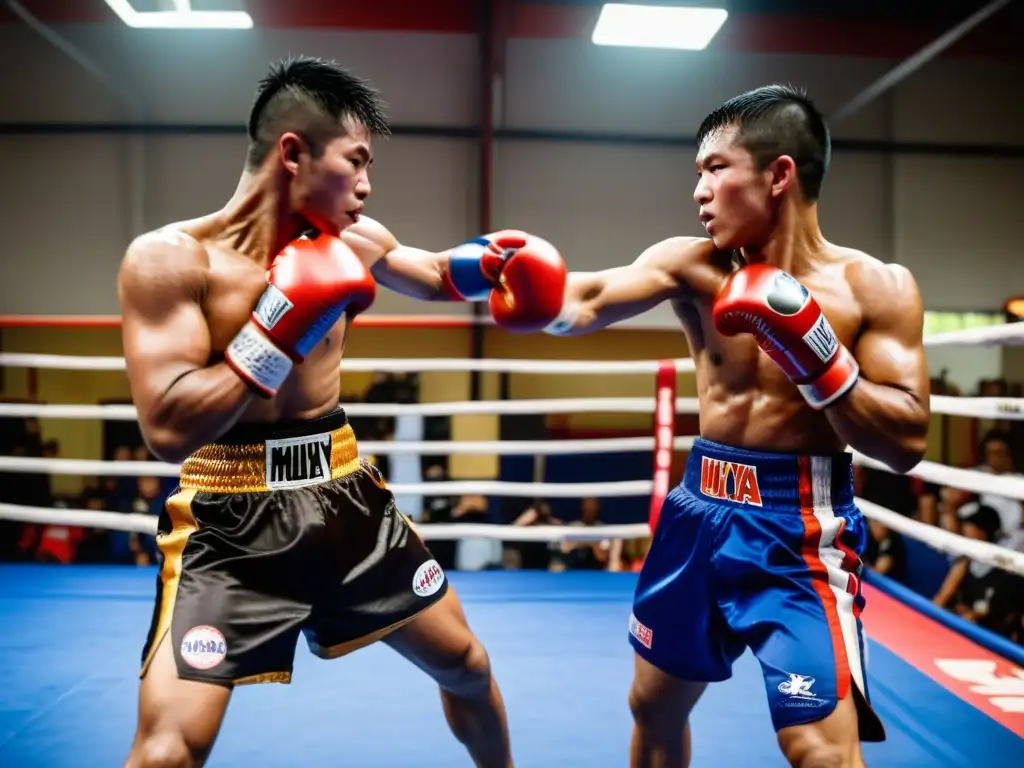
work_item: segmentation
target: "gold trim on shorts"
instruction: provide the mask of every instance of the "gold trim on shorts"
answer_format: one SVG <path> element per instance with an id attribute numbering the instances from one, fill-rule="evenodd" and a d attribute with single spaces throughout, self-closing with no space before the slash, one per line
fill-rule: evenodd
<path id="1" fill-rule="evenodd" d="M 157 614 L 158 618 L 151 645 L 143 662 L 139 677 L 144 677 L 158 649 L 169 631 L 178 587 L 182 571 L 182 555 L 188 539 L 199 527 L 190 506 L 197 491 L 193 489 L 183 489 L 169 497 L 166 502 L 166 509 L 173 528 L 169 533 L 156 536 L 157 544 L 164 557 L 160 571 L 161 587 Z"/>
<path id="2" fill-rule="evenodd" d="M 237 678 L 231 682 L 236 686 L 256 684 L 274 683 L 291 684 L 292 673 L 285 671 L 264 673 Z"/>
<path id="3" fill-rule="evenodd" d="M 181 489 L 192 489 L 199 492 L 225 494 L 266 492 L 274 490 L 267 485 L 267 451 L 266 442 L 252 444 L 232 445 L 214 443 L 199 449 L 183 463 L 179 483 Z M 360 468 L 360 462 L 355 435 L 350 425 L 346 424 L 331 433 L 330 479 L 335 480 L 352 474 Z M 299 441 L 316 439 L 317 434 L 293 439 Z"/>
<path id="4" fill-rule="evenodd" d="M 374 644 L 415 619 L 436 603 L 432 603 L 425 606 L 414 614 L 373 632 L 333 646 L 321 646 L 307 639 L 307 643 L 311 652 L 322 659 L 335 659 L 351 653 L 369 645 Z"/>

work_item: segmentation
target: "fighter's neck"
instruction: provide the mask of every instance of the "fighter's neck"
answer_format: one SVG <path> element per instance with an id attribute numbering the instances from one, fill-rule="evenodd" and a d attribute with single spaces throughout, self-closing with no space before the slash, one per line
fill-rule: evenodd
<path id="1" fill-rule="evenodd" d="M 745 263 L 765 263 L 779 268 L 792 274 L 797 274 L 810 265 L 820 260 L 827 250 L 828 244 L 821 232 L 817 216 L 817 206 L 811 206 L 800 210 L 791 210 L 781 213 L 771 238 L 763 245 L 741 249 L 741 254 Z"/>
<path id="2" fill-rule="evenodd" d="M 268 265 L 276 254 L 289 242 L 300 236 L 305 228 L 303 220 L 288 210 L 285 195 L 274 178 L 262 171 L 244 171 L 235 192 L 219 214 L 219 239 L 223 240 L 226 245 L 262 265 Z"/>

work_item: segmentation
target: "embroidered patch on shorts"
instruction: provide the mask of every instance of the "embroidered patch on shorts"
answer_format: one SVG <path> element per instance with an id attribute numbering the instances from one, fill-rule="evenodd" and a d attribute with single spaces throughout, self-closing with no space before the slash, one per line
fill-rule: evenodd
<path id="1" fill-rule="evenodd" d="M 227 648 L 224 635 L 214 627 L 206 625 L 199 625 L 188 630 L 185 634 L 180 647 L 180 654 L 184 661 L 191 667 L 202 670 L 212 669 L 218 665 L 225 659 Z"/>
<path id="2" fill-rule="evenodd" d="M 432 559 L 425 562 L 419 567 L 414 575 L 412 584 L 414 593 L 421 597 L 427 597 L 433 595 L 440 589 L 444 582 L 445 577 L 442 568 L 436 560 Z"/>
<path id="3" fill-rule="evenodd" d="M 266 441 L 266 473 L 265 482 L 268 489 L 273 490 L 293 489 L 325 482 L 331 479 L 332 433 L 325 433 L 316 435 Z"/>
<path id="4" fill-rule="evenodd" d="M 653 640 L 653 631 L 637 620 L 635 616 L 631 612 L 629 622 L 629 633 L 633 636 L 646 648 L 651 649 Z"/>

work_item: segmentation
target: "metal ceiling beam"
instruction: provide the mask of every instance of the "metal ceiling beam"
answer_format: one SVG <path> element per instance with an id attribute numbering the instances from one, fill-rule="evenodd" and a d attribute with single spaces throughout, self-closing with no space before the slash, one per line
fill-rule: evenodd
<path id="1" fill-rule="evenodd" d="M 981 23 L 1010 4 L 1014 0 L 994 0 L 987 5 L 905 60 L 867 87 L 839 108 L 830 118 L 830 123 L 837 123 L 850 116 L 930 62 L 954 44 L 962 39 Z"/>

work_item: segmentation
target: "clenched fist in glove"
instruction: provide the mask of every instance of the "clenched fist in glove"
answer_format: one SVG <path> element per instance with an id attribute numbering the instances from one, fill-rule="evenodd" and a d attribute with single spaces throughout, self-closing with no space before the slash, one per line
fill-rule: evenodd
<path id="1" fill-rule="evenodd" d="M 560 314 L 566 286 L 566 267 L 559 252 L 547 241 L 520 231 L 506 230 L 465 243 L 452 250 L 444 277 L 446 288 L 452 299 L 470 301 L 488 300 L 491 315 L 499 326 L 515 332 L 533 332 L 547 327 Z"/>
<path id="2" fill-rule="evenodd" d="M 752 334 L 760 346 L 798 387 L 807 402 L 815 409 L 823 409 L 847 392 L 859 378 L 859 366 L 851 353 L 838 339 L 820 307 L 804 286 L 789 274 L 775 267 L 763 264 L 750 264 L 741 268 L 730 276 L 714 300 L 713 313 L 715 328 L 724 335 Z"/>
<path id="3" fill-rule="evenodd" d="M 303 238 L 290 243 L 275 258 L 268 273 L 268 284 L 249 320 L 228 347 L 224 358 L 236 373 L 262 396 L 273 397 L 295 364 L 299 364 L 346 312 L 351 317 L 369 308 L 375 298 L 375 282 L 365 264 L 335 235 L 321 234 L 314 239 Z"/>

